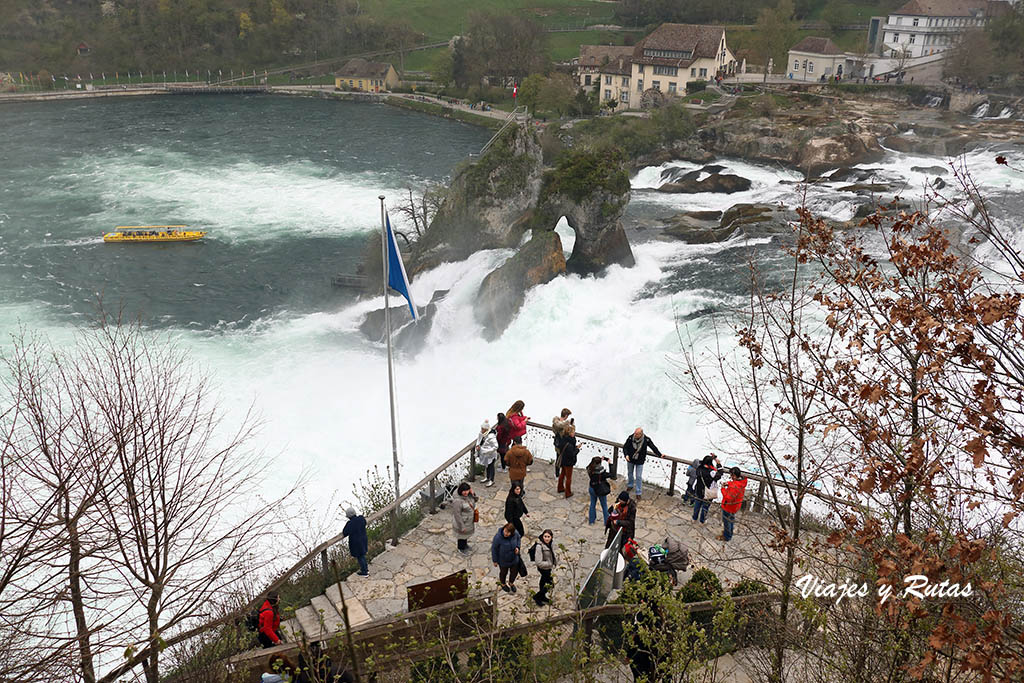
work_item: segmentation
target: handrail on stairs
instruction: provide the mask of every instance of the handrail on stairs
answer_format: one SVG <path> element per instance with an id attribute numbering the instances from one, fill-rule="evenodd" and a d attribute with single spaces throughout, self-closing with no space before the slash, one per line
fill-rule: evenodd
<path id="1" fill-rule="evenodd" d="M 498 130 L 482 148 L 478 153 L 471 156 L 482 156 L 492 145 L 501 134 L 510 126 L 518 122 L 519 117 L 527 115 L 527 107 L 522 105 L 514 108 L 507 116 L 504 123 Z"/>

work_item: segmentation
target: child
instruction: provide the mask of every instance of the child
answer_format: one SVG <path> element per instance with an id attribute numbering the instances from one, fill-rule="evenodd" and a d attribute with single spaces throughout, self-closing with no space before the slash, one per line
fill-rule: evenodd
<path id="1" fill-rule="evenodd" d="M 535 561 L 540 577 L 538 591 L 533 598 L 538 607 L 551 603 L 547 595 L 549 588 L 553 586 L 552 575 L 553 568 L 558 564 L 553 548 L 553 532 L 549 529 L 545 529 L 542 533 L 539 540 L 529 549 L 530 558 Z"/>

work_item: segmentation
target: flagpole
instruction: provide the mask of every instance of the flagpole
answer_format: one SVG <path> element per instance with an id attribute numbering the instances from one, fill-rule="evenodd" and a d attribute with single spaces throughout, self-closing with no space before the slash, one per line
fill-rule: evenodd
<path id="1" fill-rule="evenodd" d="M 385 321 L 387 346 L 388 385 L 389 390 L 391 435 L 394 473 L 395 493 L 395 506 L 392 512 L 392 546 L 398 545 L 398 519 L 400 490 L 399 485 L 399 466 L 398 462 L 393 375 L 393 362 L 389 300 L 389 275 L 388 242 L 389 238 L 385 222 L 385 209 L 384 204 L 385 196 L 379 195 L 381 204 L 382 244 L 382 257 Z"/>

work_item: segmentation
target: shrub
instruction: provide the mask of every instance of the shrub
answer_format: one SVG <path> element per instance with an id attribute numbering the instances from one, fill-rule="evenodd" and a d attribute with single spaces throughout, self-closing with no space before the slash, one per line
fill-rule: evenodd
<path id="1" fill-rule="evenodd" d="M 710 569 L 702 568 L 694 572 L 688 583 L 702 585 L 707 593 L 711 596 L 722 593 L 722 586 L 720 581 L 716 575 Z"/>
<path id="2" fill-rule="evenodd" d="M 732 598 L 763 593 L 767 592 L 768 588 L 764 584 L 757 580 L 753 579 L 743 579 L 734 586 L 730 592 Z"/>
<path id="3" fill-rule="evenodd" d="M 598 151 L 568 150 L 559 160 L 555 169 L 545 175 L 545 187 L 542 193 L 562 193 L 578 201 L 582 200 L 596 190 L 604 190 L 616 194 L 626 194 L 629 190 L 629 177 L 625 169 L 626 161 L 621 151 L 614 149 L 606 149 Z"/>

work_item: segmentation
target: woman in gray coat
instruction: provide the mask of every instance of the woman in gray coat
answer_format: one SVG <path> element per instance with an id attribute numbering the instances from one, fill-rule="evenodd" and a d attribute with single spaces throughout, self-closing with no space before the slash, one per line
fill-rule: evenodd
<path id="1" fill-rule="evenodd" d="M 463 482 L 459 486 L 452 505 L 453 515 L 453 528 L 458 541 L 458 550 L 465 555 L 470 554 L 471 550 L 468 541 L 474 534 L 477 497 L 468 483 Z"/>

